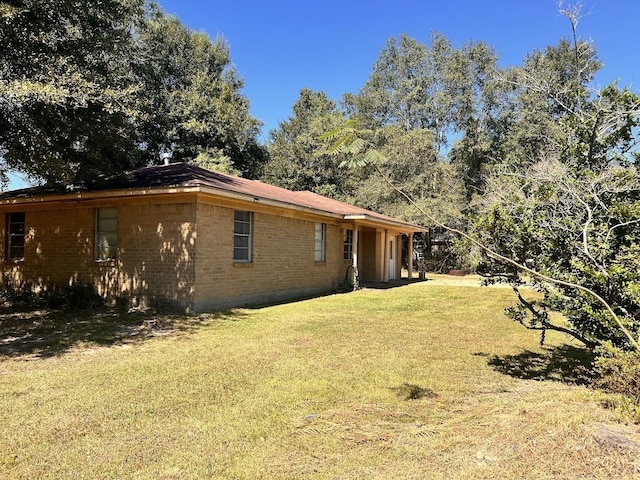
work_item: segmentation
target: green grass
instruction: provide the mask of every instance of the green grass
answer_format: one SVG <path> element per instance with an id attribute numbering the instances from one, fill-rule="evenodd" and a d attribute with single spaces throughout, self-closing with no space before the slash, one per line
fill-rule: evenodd
<path id="1" fill-rule="evenodd" d="M 620 421 L 614 412 L 601 406 L 609 397 L 580 384 L 584 379 L 585 352 L 561 337 L 549 335 L 550 344 L 541 350 L 534 334 L 503 318 L 502 308 L 514 301 L 508 289 L 442 285 L 435 281 L 386 290 L 368 290 L 253 310 L 246 309 L 196 317 L 116 317 L 104 313 L 95 317 L 96 329 L 91 330 L 92 316 L 38 312 L 2 317 L 0 343 L 0 478 L 264 479 L 332 478 L 416 478 L 638 478 L 638 452 L 598 441 L 594 432 L 603 425 Z"/>

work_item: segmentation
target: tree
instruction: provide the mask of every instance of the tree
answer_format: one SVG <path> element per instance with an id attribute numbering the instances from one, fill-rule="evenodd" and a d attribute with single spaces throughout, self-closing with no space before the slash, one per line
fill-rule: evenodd
<path id="1" fill-rule="evenodd" d="M 355 193 L 356 202 L 362 206 L 410 221 L 424 220 L 414 207 L 407 204 L 405 198 L 396 191 L 388 188 L 387 181 L 391 181 L 394 185 L 415 200 L 422 208 L 440 212 L 441 218 L 454 225 L 459 225 L 462 219 L 462 211 L 466 205 L 463 179 L 456 166 L 439 158 L 433 131 L 426 129 L 415 129 L 407 131 L 402 127 L 390 126 L 378 129 L 372 137 L 372 143 L 376 145 L 382 156 L 371 160 L 380 174 L 373 172 L 360 183 Z"/>
<path id="2" fill-rule="evenodd" d="M 456 50 L 443 34 L 432 34 L 430 46 L 424 45 L 406 35 L 388 40 L 374 65 L 372 74 L 358 94 L 344 96 L 348 114 L 359 119 L 361 124 L 369 128 L 377 128 L 393 125 L 409 130 L 416 129 L 428 129 L 434 133 L 438 152 L 445 146 L 451 143 L 452 134 L 463 131 L 470 118 L 480 112 L 484 98 L 484 88 L 496 67 L 496 58 L 492 48 L 484 43 L 471 43 Z"/>
<path id="3" fill-rule="evenodd" d="M 523 66 L 514 68 L 502 75 L 500 79 L 506 90 L 512 89 L 504 108 L 502 146 L 503 155 L 499 163 L 530 165 L 545 155 L 565 133 L 561 127 L 562 119 L 574 113 L 579 113 L 589 94 L 589 85 L 601 65 L 593 45 L 588 42 L 580 42 L 574 47 L 567 39 L 562 39 L 557 45 L 548 47 L 543 51 L 536 51 L 525 58 Z M 575 67 L 576 57 L 581 66 Z"/>
<path id="4" fill-rule="evenodd" d="M 334 158 L 319 150 L 320 144 L 317 139 L 319 135 L 342 120 L 342 115 L 337 110 L 335 102 L 329 99 L 324 92 L 316 92 L 305 88 L 300 91 L 299 97 L 293 106 L 293 113 L 288 119 L 280 123 L 278 127 L 270 132 L 270 140 L 268 144 L 269 159 L 264 166 L 262 179 L 266 182 L 292 190 L 309 190 L 319 194 L 346 200 L 352 195 L 356 180 L 339 169 Z"/>
<path id="5" fill-rule="evenodd" d="M 556 281 L 534 276 L 524 279 L 519 268 L 487 258 L 478 271 L 490 279 L 510 283 L 517 296 L 518 304 L 508 310 L 509 316 L 528 328 L 541 331 L 543 341 L 545 330 L 559 330 L 576 338 L 592 348 L 606 341 L 623 348 L 633 348 L 640 331 L 640 187 L 640 178 L 635 168 L 612 165 L 597 169 L 575 168 L 554 158 L 540 161 L 525 169 L 502 171 L 491 176 L 487 194 L 481 201 L 480 216 L 474 229 L 475 237 L 488 247 Z M 536 301 L 527 300 L 520 290 L 525 280 L 544 295 Z M 550 314 L 554 311 L 562 313 L 569 325 L 553 321 Z M 575 285 L 584 286 L 591 291 L 576 289 Z"/>
<path id="6" fill-rule="evenodd" d="M 424 45 L 405 35 L 387 41 L 376 62 L 372 74 L 358 94 L 344 96 L 348 114 L 362 125 L 376 130 L 392 127 L 408 132 L 415 131 L 430 132 L 438 163 L 424 158 L 422 163 L 426 169 L 462 173 L 468 198 L 480 187 L 483 166 L 495 158 L 499 135 L 496 131 L 501 125 L 496 118 L 501 112 L 499 105 L 505 95 L 496 81 L 497 59 L 493 49 L 485 43 L 469 43 L 457 50 L 442 34 L 433 34 L 430 45 Z M 428 177 L 433 177 L 433 171 L 423 173 Z"/>
<path id="7" fill-rule="evenodd" d="M 140 40 L 146 67 L 144 74 L 145 90 L 152 101 L 154 114 L 146 125 L 145 140 L 156 159 L 160 149 L 173 147 L 173 160 L 197 163 L 203 166 L 252 177 L 256 177 L 265 157 L 257 142 L 260 123 L 249 114 L 249 100 L 240 93 L 243 84 L 231 62 L 229 47 L 221 37 L 211 41 L 206 34 L 192 31 L 180 23 L 178 19 L 167 15 L 156 9 L 145 23 L 140 36 Z"/>
<path id="8" fill-rule="evenodd" d="M 538 127 L 544 126 L 545 136 L 526 142 L 529 130 L 513 128 L 509 142 L 518 162 L 508 158 L 505 166 L 495 170 L 489 178 L 485 196 L 477 201 L 479 215 L 475 227 L 476 238 L 491 251 L 514 260 L 535 275 L 528 279 L 542 294 L 542 300 L 530 301 L 520 292 L 523 283 L 522 268 L 487 255 L 480 271 L 491 279 L 511 283 L 519 302 L 507 312 L 512 318 L 529 328 L 541 331 L 543 341 L 546 330 L 558 330 L 573 336 L 591 347 L 606 344 L 625 349 L 639 350 L 640 332 L 640 179 L 637 169 L 640 116 L 640 97 L 613 84 L 597 92 L 587 88 L 599 63 L 591 45 L 580 42 L 574 34 L 574 44 L 564 40 L 556 47 L 528 58 L 520 77 L 526 80 L 518 86 L 523 103 L 522 112 L 536 112 Z M 561 312 L 569 325 L 553 322 L 549 312 Z M 576 11 L 572 10 L 569 17 L 575 34 Z"/>
<path id="9" fill-rule="evenodd" d="M 174 18 L 163 14 L 152 0 L 103 0 L 93 3 L 75 0 L 44 1 L 22 0 L 0 3 L 0 38 L 3 48 L 0 52 L 0 157 L 3 174 L 7 168 L 20 171 L 35 181 L 73 183 L 95 178 L 99 173 L 114 173 L 159 162 L 159 150 L 174 148 L 175 160 L 194 162 L 234 171 L 247 176 L 256 176 L 266 154 L 256 141 L 260 123 L 248 113 L 248 100 L 241 93 L 242 83 L 231 63 L 229 48 L 221 38 L 212 42 L 205 34 L 191 31 Z"/>
<path id="10" fill-rule="evenodd" d="M 3 175 L 6 168 L 16 169 L 34 179 L 72 181 L 78 177 L 91 177 L 108 165 L 115 170 L 139 165 L 142 151 L 136 132 L 136 124 L 144 118 L 145 110 L 140 95 L 141 85 L 133 35 L 144 12 L 143 0 L 103 0 L 97 3 L 74 0 L 46 1 L 22 0 L 0 3 L 0 43 L 3 47 L 0 51 L 0 157 L 3 161 Z"/>

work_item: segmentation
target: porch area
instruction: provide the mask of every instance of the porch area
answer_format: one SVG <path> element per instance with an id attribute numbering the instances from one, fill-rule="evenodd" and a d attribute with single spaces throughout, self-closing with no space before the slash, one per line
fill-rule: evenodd
<path id="1" fill-rule="evenodd" d="M 402 230 L 395 228 L 381 228 L 355 222 L 352 229 L 346 228 L 345 233 L 344 256 L 345 260 L 351 259 L 351 264 L 345 278 L 354 286 L 375 286 L 379 288 L 383 285 L 398 286 L 420 280 L 409 276 L 406 271 L 413 272 L 413 235 L 424 230 L 418 227 Z M 407 258 L 406 270 L 403 271 L 402 258 Z"/>

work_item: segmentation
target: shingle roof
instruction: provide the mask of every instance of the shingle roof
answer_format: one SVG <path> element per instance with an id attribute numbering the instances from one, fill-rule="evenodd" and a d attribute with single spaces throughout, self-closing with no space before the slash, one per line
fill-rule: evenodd
<path id="1" fill-rule="evenodd" d="M 108 177 L 100 177 L 83 185 L 73 186 L 48 186 L 34 187 L 0 193 L 0 200 L 19 199 L 50 195 L 115 190 L 180 187 L 200 187 L 242 194 L 260 199 L 265 199 L 336 215 L 345 216 L 357 216 L 361 215 L 374 220 L 414 227 L 413 231 L 421 228 L 407 222 L 319 195 L 309 191 L 293 191 L 257 181 L 211 171 L 200 167 L 183 163 L 172 164 L 147 167 Z"/>

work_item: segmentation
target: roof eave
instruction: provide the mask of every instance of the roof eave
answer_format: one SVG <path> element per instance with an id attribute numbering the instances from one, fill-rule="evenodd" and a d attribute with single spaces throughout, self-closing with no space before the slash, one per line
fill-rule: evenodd
<path id="1" fill-rule="evenodd" d="M 247 202 L 252 203 L 257 203 L 276 208 L 282 208 L 316 215 L 324 217 L 329 217 L 335 219 L 342 219 L 342 215 L 322 210 L 293 203 L 276 200 L 261 196 L 229 191 L 229 190 L 204 186 L 206 187 L 201 187 L 201 192 Z"/>
<path id="2" fill-rule="evenodd" d="M 348 221 L 379 227 L 387 227 L 406 232 L 425 232 L 426 228 L 405 222 L 381 218 L 366 214 L 341 214 L 320 209 L 246 193 L 236 192 L 226 189 L 207 186 L 174 186 L 167 187 L 129 188 L 109 190 L 82 191 L 54 194 L 19 197 L 0 199 L 0 206 L 12 206 L 59 202 L 76 202 L 87 200 L 122 198 L 181 193 L 203 193 L 250 203 L 257 203 L 276 208 L 282 208 L 337 220 Z"/>
<path id="3" fill-rule="evenodd" d="M 177 193 L 190 193 L 199 191 L 199 187 L 189 186 L 177 186 L 175 187 L 169 187 L 131 188 L 108 190 L 80 191 L 65 193 L 29 196 L 0 199 L 0 205 L 4 206 L 13 205 L 27 205 L 31 204 L 89 200 L 104 198 L 126 197 L 155 195 Z"/>
<path id="4" fill-rule="evenodd" d="M 425 232 L 429 229 L 417 225 L 406 222 L 390 219 L 381 218 L 365 214 L 350 214 L 343 217 L 345 221 L 352 221 L 356 223 L 376 225 L 377 226 L 384 226 L 404 232 L 411 233 Z"/>

